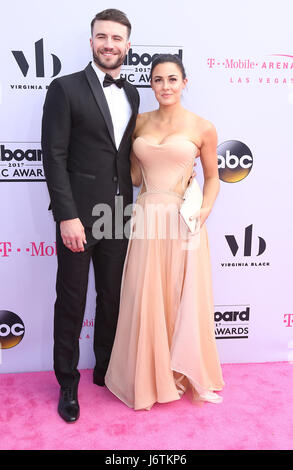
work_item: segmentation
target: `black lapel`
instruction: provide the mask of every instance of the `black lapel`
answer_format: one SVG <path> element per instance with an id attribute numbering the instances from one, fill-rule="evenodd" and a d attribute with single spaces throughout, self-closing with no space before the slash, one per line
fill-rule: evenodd
<path id="1" fill-rule="evenodd" d="M 136 104 L 135 102 L 133 90 L 132 91 L 133 85 L 129 84 L 130 83 L 126 81 L 125 84 L 124 89 L 130 103 L 132 109 L 132 113 L 135 113 L 136 111 Z"/>
<path id="2" fill-rule="evenodd" d="M 132 89 L 133 85 L 130 85 L 126 80 L 125 84 L 124 89 L 130 104 L 132 110 L 132 114 L 130 118 L 120 143 L 118 151 L 119 151 L 122 146 L 123 145 L 125 140 L 128 138 L 129 130 L 135 117 L 137 112 L 136 108 L 136 103 L 134 98 L 134 94 Z"/>
<path id="3" fill-rule="evenodd" d="M 85 69 L 85 73 L 91 89 L 98 105 L 104 118 L 106 124 L 109 131 L 110 136 L 114 146 L 116 148 L 114 133 L 113 125 L 109 108 L 102 88 L 99 80 L 90 62 Z"/>

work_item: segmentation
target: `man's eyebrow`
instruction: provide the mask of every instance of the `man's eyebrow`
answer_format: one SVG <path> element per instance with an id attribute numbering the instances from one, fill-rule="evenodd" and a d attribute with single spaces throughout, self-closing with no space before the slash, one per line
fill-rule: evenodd
<path id="1" fill-rule="evenodd" d="M 106 33 L 98 32 L 96 33 L 96 37 L 99 36 L 107 36 L 107 35 Z M 118 34 L 114 34 L 112 37 L 120 38 L 123 39 L 123 38 L 122 36 Z"/>

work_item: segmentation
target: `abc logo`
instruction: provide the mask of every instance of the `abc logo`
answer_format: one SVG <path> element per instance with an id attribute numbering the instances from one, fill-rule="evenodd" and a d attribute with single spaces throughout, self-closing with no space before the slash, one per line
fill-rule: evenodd
<path id="1" fill-rule="evenodd" d="M 253 157 L 251 152 L 249 148 L 243 143 L 239 141 L 234 140 L 230 140 L 223 143 L 219 145 L 217 149 L 218 157 L 218 162 L 219 176 L 221 180 L 225 182 L 232 183 L 240 181 L 246 177 L 250 173 L 253 163 Z"/>
<path id="2" fill-rule="evenodd" d="M 20 343 L 23 337 L 25 332 L 25 328 L 23 323 L 19 316 L 12 312 L 4 310 L 0 310 L 0 348 L 4 349 L 8 349 L 13 347 Z"/>

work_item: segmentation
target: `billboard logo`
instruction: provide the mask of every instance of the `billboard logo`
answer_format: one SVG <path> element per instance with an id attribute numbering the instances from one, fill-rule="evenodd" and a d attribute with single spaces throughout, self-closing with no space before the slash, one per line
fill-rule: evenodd
<path id="1" fill-rule="evenodd" d="M 41 181 L 45 181 L 45 178 L 42 160 L 42 151 L 38 142 L 0 142 L 0 182 L 11 182 L 34 181 L 40 182 Z"/>
<path id="2" fill-rule="evenodd" d="M 0 160 L 4 162 L 5 161 L 11 161 L 13 160 L 18 162 L 21 161 L 26 160 L 31 162 L 32 161 L 42 161 L 42 150 L 40 149 L 26 149 L 25 151 L 19 148 L 13 151 L 3 145 L 0 145 Z"/>
<path id="3" fill-rule="evenodd" d="M 35 63 L 36 77 L 45 77 L 44 51 L 43 39 L 39 39 L 35 44 Z M 11 51 L 24 77 L 26 77 L 30 66 L 25 56 L 23 51 Z M 53 75 L 50 77 L 55 77 L 60 73 L 61 69 L 61 62 L 59 58 L 55 54 L 51 54 L 53 63 Z"/>
<path id="4" fill-rule="evenodd" d="M 124 65 L 138 66 L 138 65 L 147 66 L 151 65 L 153 61 L 159 54 L 158 52 L 153 53 L 155 52 L 151 51 L 151 49 L 147 50 L 145 50 L 139 53 L 137 52 L 133 52 L 133 48 L 130 48 L 124 62 Z M 182 49 L 178 49 L 177 54 L 173 54 L 176 55 L 182 60 Z M 151 48 L 153 46 L 144 46 L 147 48 Z"/>
<path id="5" fill-rule="evenodd" d="M 239 339 L 248 338 L 249 330 L 250 308 L 249 306 L 238 305 L 234 306 L 228 305 L 220 305 L 216 306 L 217 309 L 214 314 L 215 328 L 215 335 L 216 339 Z"/>
<path id="6" fill-rule="evenodd" d="M 165 53 L 177 55 L 182 61 L 183 53 L 183 48 L 180 46 L 156 45 L 158 46 L 146 45 L 133 45 L 129 50 L 121 69 L 121 76 L 125 78 L 132 84 L 138 88 L 150 88 L 150 71 L 153 60 L 160 54 Z"/>
<path id="7" fill-rule="evenodd" d="M 0 310 L 0 349 L 9 349 L 18 345 L 24 336 L 25 330 L 24 324 L 20 317 L 13 312 L 4 310 Z"/>
<path id="8" fill-rule="evenodd" d="M 251 152 L 247 145 L 239 141 L 233 140 L 224 142 L 217 147 L 218 159 L 219 178 L 224 182 L 233 183 L 238 182 L 242 180 L 247 177 L 251 170 L 253 163 L 253 157 Z"/>

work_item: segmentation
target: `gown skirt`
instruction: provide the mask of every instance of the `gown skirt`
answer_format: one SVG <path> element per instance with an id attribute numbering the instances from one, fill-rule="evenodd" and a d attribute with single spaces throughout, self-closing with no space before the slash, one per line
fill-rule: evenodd
<path id="1" fill-rule="evenodd" d="M 119 314 L 115 339 L 108 369 L 105 378 L 106 387 L 128 406 L 136 410 L 150 409 L 155 402 L 163 403 L 178 400 L 187 389 L 191 389 L 193 399 L 218 403 L 223 399 L 215 392 L 221 390 L 224 385 L 216 344 L 214 329 L 214 310 L 209 243 L 205 224 L 192 236 L 179 214 L 183 196 L 172 190 L 182 175 L 175 160 L 171 161 L 175 169 L 173 183 L 170 190 L 170 179 L 160 189 L 152 177 L 153 163 L 148 169 L 142 157 L 156 152 L 157 148 L 151 147 L 144 151 L 148 144 L 142 141 L 137 150 L 137 155 L 141 157 L 142 169 L 146 190 L 138 196 L 131 218 L 131 231 L 122 278 Z M 164 147 L 164 151 L 160 156 L 167 154 L 169 160 L 171 152 Z"/>

